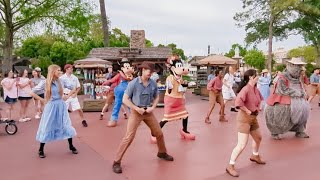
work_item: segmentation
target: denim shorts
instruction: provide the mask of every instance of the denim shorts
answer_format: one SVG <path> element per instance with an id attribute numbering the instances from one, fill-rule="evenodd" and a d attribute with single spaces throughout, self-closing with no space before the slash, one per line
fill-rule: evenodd
<path id="1" fill-rule="evenodd" d="M 8 104 L 13 104 L 17 102 L 17 98 L 11 98 L 7 96 L 6 95 L 5 102 Z"/>

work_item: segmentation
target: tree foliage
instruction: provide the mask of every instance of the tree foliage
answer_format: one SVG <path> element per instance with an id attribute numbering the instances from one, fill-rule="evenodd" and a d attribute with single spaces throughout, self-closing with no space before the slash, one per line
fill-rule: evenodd
<path id="1" fill-rule="evenodd" d="M 180 48 L 177 48 L 177 45 L 173 43 L 171 43 L 167 45 L 159 44 L 158 47 L 167 47 L 171 48 L 172 52 L 173 55 L 177 55 L 178 56 L 183 60 L 187 60 L 187 58 L 184 53 L 184 50 Z"/>
<path id="2" fill-rule="evenodd" d="M 12 64 L 12 58 L 14 46 L 14 36 L 17 32 L 25 27 L 36 24 L 41 22 L 45 23 L 48 30 L 53 27 L 48 25 L 53 24 L 60 27 L 60 31 L 63 31 L 71 37 L 80 38 L 86 35 L 90 27 L 89 26 L 90 13 L 92 10 L 90 3 L 83 2 L 80 0 L 31 0 L 33 1 L 25 0 L 4 0 L 0 2 L 0 30 L 0 46 L 2 47 L 4 56 L 2 70 L 10 69 Z"/>
<path id="3" fill-rule="evenodd" d="M 235 50 L 238 46 L 239 50 L 239 54 L 242 58 L 243 57 L 245 56 L 247 52 L 246 48 L 245 48 L 239 44 L 233 44 L 231 48 L 228 53 L 227 53 L 224 55 L 231 58 L 235 56 Z"/>
<path id="4" fill-rule="evenodd" d="M 307 63 L 310 63 L 315 62 L 316 58 L 317 58 L 317 54 L 316 49 L 312 46 L 303 46 L 305 47 L 300 47 L 292 49 L 289 51 L 287 56 L 290 58 L 295 57 L 303 57 Z"/>
<path id="5" fill-rule="evenodd" d="M 246 32 L 247 32 L 245 40 L 247 44 L 258 44 L 264 40 L 268 39 L 268 59 L 267 64 L 268 68 L 272 68 L 272 48 L 273 38 L 276 38 L 278 40 L 282 40 L 287 38 L 292 30 L 290 27 L 290 23 L 294 22 L 296 18 L 297 11 L 306 12 L 311 14 L 318 13 L 318 9 L 304 2 L 309 0 L 242 0 L 243 6 L 243 12 L 236 13 L 234 17 L 240 27 L 245 27 Z"/>
<path id="6" fill-rule="evenodd" d="M 262 70 L 265 68 L 265 60 L 266 60 L 265 56 L 262 51 L 260 51 L 256 49 L 253 49 L 248 51 L 244 58 L 245 63 L 261 71 Z"/>
<path id="7" fill-rule="evenodd" d="M 297 34 L 301 34 L 304 38 L 304 39 L 307 43 L 311 43 L 315 48 L 315 50 L 317 54 L 317 64 L 320 65 L 320 1 L 318 0 L 305 0 L 304 3 L 308 8 L 312 10 L 304 9 L 298 11 L 299 15 L 297 19 L 293 22 L 288 25 L 289 29 L 293 31 L 297 31 Z"/>

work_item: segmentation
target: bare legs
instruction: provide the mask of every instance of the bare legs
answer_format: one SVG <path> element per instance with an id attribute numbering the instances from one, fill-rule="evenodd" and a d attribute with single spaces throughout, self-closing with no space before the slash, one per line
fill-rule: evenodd
<path id="1" fill-rule="evenodd" d="M 237 159 L 240 155 L 246 146 L 248 141 L 249 135 L 249 134 L 242 133 L 238 132 L 238 142 L 236 146 L 233 150 L 231 155 L 229 164 L 226 170 L 231 176 L 238 177 L 239 175 L 237 171 L 235 170 L 234 166 Z M 265 164 L 265 162 L 260 159 L 259 152 L 260 145 L 262 138 L 261 133 L 259 129 L 249 132 L 253 139 L 252 148 L 253 155 L 250 158 L 250 160 L 259 164 Z"/>
<path id="2" fill-rule="evenodd" d="M 31 120 L 31 118 L 27 118 L 26 111 L 29 105 L 30 101 L 31 100 L 19 100 L 20 102 L 21 107 L 19 108 L 21 108 L 20 111 L 20 117 L 19 121 L 21 122 L 25 122 Z"/>

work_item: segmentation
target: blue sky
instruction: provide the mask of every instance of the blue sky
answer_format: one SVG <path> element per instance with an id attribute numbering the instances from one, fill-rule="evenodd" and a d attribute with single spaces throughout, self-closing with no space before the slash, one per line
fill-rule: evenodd
<path id="1" fill-rule="evenodd" d="M 211 53 L 223 53 L 228 51 L 233 43 L 244 44 L 245 32 L 243 28 L 238 28 L 235 24 L 233 17 L 235 13 L 241 11 L 242 5 L 241 0 L 200 0 L 196 1 L 192 0 L 163 0 L 159 1 L 151 0 L 105 0 L 107 5 L 107 13 L 110 18 L 112 28 L 117 27 L 121 29 L 124 33 L 129 34 L 131 29 L 144 29 L 146 32 L 146 38 L 150 39 L 155 45 L 159 44 L 176 43 L 180 48 L 184 49 L 187 56 L 192 55 L 207 55 L 207 46 L 211 44 Z M 305 44 L 301 36 L 290 36 L 287 40 L 280 42 L 274 42 L 274 49 L 282 47 L 288 50 Z M 262 50 L 267 50 L 267 41 L 260 43 L 258 48 Z M 97 4 L 99 0 L 95 0 Z"/>

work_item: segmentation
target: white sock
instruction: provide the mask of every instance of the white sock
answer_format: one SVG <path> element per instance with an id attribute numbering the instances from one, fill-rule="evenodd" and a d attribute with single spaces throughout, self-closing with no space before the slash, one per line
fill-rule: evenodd
<path id="1" fill-rule="evenodd" d="M 235 163 L 235 161 L 230 160 L 229 164 L 232 165 L 236 164 Z"/>
<path id="2" fill-rule="evenodd" d="M 260 154 L 257 152 L 253 152 L 253 155 L 258 156 Z"/>

